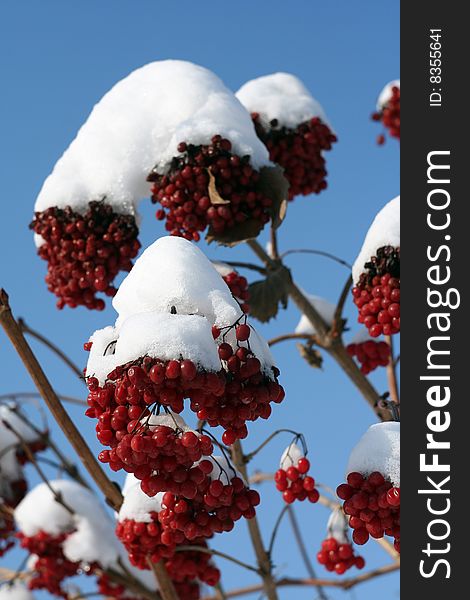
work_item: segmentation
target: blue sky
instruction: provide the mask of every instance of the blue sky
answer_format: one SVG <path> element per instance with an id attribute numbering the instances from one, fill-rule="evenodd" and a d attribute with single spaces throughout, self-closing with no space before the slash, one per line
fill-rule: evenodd
<path id="1" fill-rule="evenodd" d="M 353 261 L 372 217 L 399 189 L 399 145 L 391 139 L 381 148 L 374 143 L 380 128 L 369 118 L 382 85 L 399 76 L 399 3 L 296 0 L 287 4 L 278 0 L 234 3 L 101 0 L 71 3 L 53 0 L 39 2 L 18 0 L 0 6 L 0 49 L 3 90 L 0 96 L 2 211 L 0 226 L 0 283 L 9 293 L 15 313 L 48 335 L 82 366 L 86 358 L 81 346 L 91 332 L 115 320 L 113 309 L 94 314 L 83 309 L 58 311 L 43 281 L 46 265 L 37 258 L 28 226 L 34 201 L 43 181 L 96 102 L 118 80 L 146 62 L 167 58 L 187 59 L 213 69 L 234 91 L 247 79 L 281 70 L 299 75 L 324 108 L 340 140 L 327 156 L 329 189 L 320 195 L 295 199 L 279 234 L 280 248 L 317 248 Z M 315 371 L 302 362 L 292 341 L 274 348 L 287 396 L 268 422 L 251 424 L 246 449 L 255 448 L 274 428 L 285 427 L 305 432 L 315 478 L 334 488 L 341 480 L 349 451 L 375 416 L 335 364 L 325 356 L 324 369 Z M 297 282 L 307 291 L 336 301 L 347 275 L 345 268 L 316 256 L 295 255 L 287 259 Z M 28 377 L 4 337 L 0 333 L 0 393 L 33 389 Z M 282 525 L 273 556 L 278 575 L 306 576 L 287 523 Z M 394 575 L 365 584 L 350 592 L 328 591 L 329 599 L 365 600 L 398 598 L 398 578 Z M 298 513 L 310 555 L 314 557 L 323 536 L 328 512 L 321 506 L 299 506 Z M 83 397 L 82 385 L 48 351 L 33 344 L 57 390 Z M 213 545 L 249 561 L 252 556 L 244 523 L 239 522 L 234 533 L 221 536 Z M 259 512 L 264 537 L 268 539 L 282 504 L 280 496 L 266 485 L 260 489 L 264 500 Z M 294 305 L 261 329 L 267 338 L 292 331 L 299 317 Z M 144 248 L 165 231 L 153 217 L 153 206 L 144 201 L 141 238 Z M 272 442 L 259 456 L 254 468 L 272 471 L 289 439 L 280 438 Z M 226 590 L 253 582 L 251 574 L 222 561 Z M 212 259 L 252 260 L 248 247 L 226 250 L 200 245 Z M 388 562 L 388 558 L 376 544 L 369 543 L 362 551 L 369 569 Z M 98 452 L 92 424 L 77 407 L 71 407 L 72 417 Z M 280 599 L 315 599 L 313 589 L 281 589 Z M 21 558 L 15 552 L 1 563 L 15 569 Z M 349 303 L 345 311 L 352 329 L 356 328 L 354 307 Z M 383 373 L 371 377 L 380 391 L 386 391 Z M 70 451 L 67 442 L 58 434 L 64 449 Z M 318 565 L 318 575 L 327 575 Z"/>

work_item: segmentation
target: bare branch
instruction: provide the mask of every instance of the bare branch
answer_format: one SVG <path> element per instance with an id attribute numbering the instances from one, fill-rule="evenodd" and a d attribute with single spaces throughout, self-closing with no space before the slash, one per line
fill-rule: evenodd
<path id="1" fill-rule="evenodd" d="M 352 267 L 347 261 L 342 259 L 331 253 L 319 250 L 311 249 L 292 249 L 282 253 L 280 258 L 282 259 L 289 255 L 294 254 L 311 254 L 320 256 L 325 257 L 334 261 L 344 266 L 351 271 Z"/>
<path id="2" fill-rule="evenodd" d="M 201 552 L 207 554 L 220 557 L 225 559 L 238 565 L 246 569 L 254 572 L 260 574 L 260 570 L 232 556 L 220 551 L 207 547 L 203 546 L 191 545 L 182 545 L 176 547 L 176 552 L 187 551 Z"/>
<path id="3" fill-rule="evenodd" d="M 318 340 L 317 336 L 308 334 L 303 334 L 292 333 L 280 335 L 270 339 L 268 342 L 268 346 L 272 346 L 284 341 L 294 340 L 298 340 L 300 339 L 309 341 L 315 344 L 320 346 L 319 340 Z"/>
<path id="4" fill-rule="evenodd" d="M 13 393 L 4 394 L 0 395 L 0 402 L 8 400 L 16 401 L 19 400 L 31 398 L 41 398 L 40 394 L 36 392 L 11 392 Z M 57 394 L 57 397 L 63 402 L 74 404 L 82 406 L 86 406 L 86 402 L 82 399 L 77 398 L 66 395 L 61 394 Z"/>

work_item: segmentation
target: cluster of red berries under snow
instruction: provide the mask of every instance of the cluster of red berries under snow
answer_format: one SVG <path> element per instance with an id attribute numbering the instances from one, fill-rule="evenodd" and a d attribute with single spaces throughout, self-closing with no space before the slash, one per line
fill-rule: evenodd
<path id="1" fill-rule="evenodd" d="M 400 138 L 400 81 L 396 80 L 387 84 L 383 89 L 379 96 L 377 103 L 377 109 L 372 115 L 373 120 L 381 123 L 388 132 L 390 136 L 399 140 Z M 381 145 L 385 142 L 385 136 L 380 134 L 377 139 L 378 144 Z"/>

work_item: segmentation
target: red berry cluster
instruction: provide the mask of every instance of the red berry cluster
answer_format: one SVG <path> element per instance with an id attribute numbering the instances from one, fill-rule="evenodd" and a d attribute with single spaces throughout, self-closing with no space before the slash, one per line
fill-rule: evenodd
<path id="1" fill-rule="evenodd" d="M 166 567 L 171 578 L 177 584 L 189 582 L 196 580 L 203 582 L 212 587 L 218 584 L 221 575 L 219 569 L 215 567 L 211 561 L 211 554 L 198 551 L 186 551 L 176 552 L 172 558 L 166 562 Z M 199 546 L 207 547 L 207 543 L 203 541 Z"/>
<path id="2" fill-rule="evenodd" d="M 277 489 L 282 492 L 283 498 L 286 503 L 290 504 L 297 500 L 303 501 L 308 498 L 309 502 L 316 503 L 319 499 L 319 493 L 315 486 L 315 481 L 313 477 L 306 475 L 310 467 L 310 463 L 307 458 L 303 457 L 298 460 L 296 465 L 289 466 L 287 469 L 281 468 L 276 471 L 274 478 Z"/>
<path id="3" fill-rule="evenodd" d="M 208 476 L 200 486 L 194 499 L 190 500 L 180 498 L 168 492 L 163 495 L 162 502 L 163 509 L 158 516 L 163 528 L 171 534 L 175 544 L 182 544 L 185 539 L 194 542 L 201 538 L 210 538 L 215 533 L 229 532 L 233 529 L 234 523 L 242 517 L 250 519 L 255 516 L 255 507 L 261 502 L 258 492 L 247 488 L 244 482 L 237 476 L 233 476 L 228 483 L 224 484 L 220 478 L 211 480 Z M 208 468 L 213 466 L 210 461 L 204 461 Z"/>
<path id="4" fill-rule="evenodd" d="M 26 536 L 22 533 L 17 534 L 22 548 L 26 549 L 30 554 L 37 555 L 32 568 L 33 572 L 33 576 L 29 579 L 28 586 L 31 590 L 36 589 L 43 589 L 49 591 L 51 594 L 67 598 L 67 593 L 63 590 L 62 585 L 64 579 L 75 576 L 79 569 L 79 563 L 69 561 L 64 555 L 62 549 L 62 544 L 69 534 L 65 533 L 57 536 L 53 536 L 43 531 L 41 531 L 32 536 Z"/>
<path id="5" fill-rule="evenodd" d="M 329 537 L 322 541 L 321 549 L 317 554 L 317 561 L 326 568 L 330 572 L 335 572 L 339 575 L 343 574 L 348 570 L 353 567 L 360 569 L 364 568 L 365 564 L 364 558 L 355 554 L 353 547 L 350 543 L 342 543 L 333 537 Z"/>
<path id="6" fill-rule="evenodd" d="M 103 310 L 106 303 L 95 296 L 99 291 L 113 297 L 117 290 L 111 285 L 119 271 L 130 271 L 132 264 L 131 260 L 137 255 L 140 245 L 137 239 L 138 231 L 134 216 L 117 214 L 110 205 L 97 201 L 89 202 L 87 213 L 79 214 L 70 207 L 64 209 L 52 207 L 42 212 L 37 212 L 29 228 L 42 237 L 43 242 L 38 249 L 38 255 L 49 263 L 46 281 L 49 290 L 59 298 L 57 305 L 60 310 L 66 305 L 72 308 L 82 305 L 90 309 Z"/>
<path id="7" fill-rule="evenodd" d="M 387 367 L 390 357 L 390 348 L 388 344 L 382 341 L 378 342 L 370 340 L 358 343 L 350 343 L 346 348 L 348 352 L 352 357 L 356 357 L 361 366 L 361 372 L 366 375 L 375 370 L 379 366 Z"/>
<path id="8" fill-rule="evenodd" d="M 187 579 L 181 582 L 174 582 L 174 586 L 179 600 L 200 600 L 201 595 L 200 592 L 200 585 L 198 581 L 193 580 L 191 581 Z"/>
<path id="9" fill-rule="evenodd" d="M 331 149 L 333 143 L 337 141 L 337 137 L 331 132 L 330 128 L 317 117 L 300 124 L 294 129 L 279 125 L 277 119 L 271 120 L 269 130 L 263 124 L 258 113 L 251 113 L 257 134 L 269 150 L 270 159 L 281 166 L 290 185 L 288 199 L 292 200 L 297 195 L 307 195 L 311 193 L 319 193 L 327 187 L 325 162 L 323 152 Z"/>
<path id="10" fill-rule="evenodd" d="M 241 308 L 245 314 L 249 314 L 249 299 L 248 282 L 246 278 L 242 276 L 235 270 L 222 277 L 233 295 L 240 305 Z"/>
<path id="11" fill-rule="evenodd" d="M 276 381 L 279 374 L 278 368 L 273 367 L 274 379 L 270 379 L 262 373 L 260 361 L 249 348 L 239 345 L 249 340 L 251 330 L 248 324 L 242 323 L 235 326 L 236 342 L 235 347 L 224 341 L 218 346 L 218 352 L 224 369 L 226 380 L 225 389 L 223 395 L 219 397 L 212 397 L 200 390 L 191 395 L 191 409 L 196 412 L 199 419 L 206 421 L 213 427 L 220 425 L 225 429 L 222 439 L 225 445 L 231 445 L 238 439 L 244 439 L 248 433 L 246 425 L 246 421 L 254 421 L 259 418 L 268 419 L 271 413 L 270 402 L 281 403 L 285 395 L 282 386 Z M 213 327 L 213 335 L 216 339 L 222 334 L 220 329 Z"/>
<path id="12" fill-rule="evenodd" d="M 161 175 L 154 170 L 147 179 L 153 183 L 152 192 L 152 202 L 163 206 L 156 213 L 157 220 L 166 220 L 165 228 L 173 235 L 181 236 L 189 240 L 199 241 L 201 232 L 210 226 L 215 234 L 220 234 L 250 219 L 256 219 L 262 226 L 269 221 L 272 200 L 259 191 L 259 172 L 250 165 L 250 156 L 239 157 L 231 152 L 232 146 L 231 142 L 216 134 L 209 145 L 195 146 L 182 141 L 177 148 L 179 156 L 173 158 L 167 174 Z M 219 197 L 214 203 L 209 188 L 211 174 L 214 178 Z"/>
<path id="13" fill-rule="evenodd" d="M 397 86 L 393 86 L 391 90 L 391 95 L 389 99 L 382 109 L 372 114 L 372 119 L 375 121 L 381 121 L 385 128 L 387 129 L 390 136 L 395 138 L 400 139 L 400 88 Z M 381 145 L 385 142 L 385 137 L 381 134 L 377 139 L 378 144 Z"/>
<path id="14" fill-rule="evenodd" d="M 369 476 L 365 476 L 360 473 L 352 472 L 347 476 L 347 483 L 339 485 L 336 493 L 343 502 L 343 510 L 349 517 L 349 524 L 353 531 L 353 541 L 360 546 L 368 541 L 370 536 L 379 540 L 385 535 L 393 536 L 396 550 L 400 551 L 400 488 L 393 486 L 391 482 L 386 480 L 380 472 L 373 472 Z"/>
<path id="15" fill-rule="evenodd" d="M 96 579 L 98 593 L 104 598 L 109 598 L 115 600 L 140 600 L 140 598 L 131 595 L 124 586 L 111 581 L 106 573 L 101 573 Z M 88 574 L 93 575 L 95 574 L 95 570 L 93 568 Z"/>
<path id="16" fill-rule="evenodd" d="M 387 335 L 392 335 L 400 332 L 400 249 L 387 246 L 377 250 L 376 256 L 372 257 L 370 262 L 365 264 L 366 272 L 361 274 L 359 281 L 352 291 L 354 302 L 359 310 L 358 321 L 366 326 L 371 336 L 375 338 L 382 334 Z"/>

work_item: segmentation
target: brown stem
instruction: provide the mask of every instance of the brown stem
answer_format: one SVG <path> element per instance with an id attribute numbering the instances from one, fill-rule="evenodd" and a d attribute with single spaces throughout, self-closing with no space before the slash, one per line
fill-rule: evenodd
<path id="1" fill-rule="evenodd" d="M 83 378 L 83 373 L 73 361 L 57 346 L 43 335 L 29 327 L 22 318 L 18 318 L 17 322 L 20 329 L 23 334 L 27 334 L 41 342 L 41 343 L 47 347 L 61 359 L 79 378 Z"/>
<path id="2" fill-rule="evenodd" d="M 11 400 L 13 401 L 31 398 L 39 398 L 42 396 L 38 393 L 34 392 L 14 392 L 6 394 L 0 394 L 0 402 L 7 400 Z M 86 402 L 82 399 L 60 394 L 57 394 L 57 396 L 61 401 L 82 406 L 86 406 Z"/>
<path id="3" fill-rule="evenodd" d="M 163 600 L 178 600 L 178 596 L 175 590 L 173 583 L 163 562 L 160 561 L 156 563 L 152 562 L 149 557 L 148 562 L 150 567 L 153 572 L 158 583 L 158 586 Z"/>
<path id="4" fill-rule="evenodd" d="M 343 326 L 342 315 L 345 303 L 348 297 L 350 289 L 353 282 L 351 274 L 345 283 L 343 288 L 335 310 L 332 328 L 333 335 L 341 335 Z"/>
<path id="5" fill-rule="evenodd" d="M 277 259 L 279 259 L 278 245 L 277 240 L 277 234 L 272 222 L 271 221 L 270 231 L 271 253 L 272 258 L 276 260 Z"/>
<path id="6" fill-rule="evenodd" d="M 289 255 L 294 254 L 311 254 L 321 256 L 332 260 L 344 266 L 351 271 L 352 266 L 346 261 L 336 256 L 331 253 L 324 251 L 312 249 L 292 249 L 282 253 L 280 257 L 282 259 Z"/>
<path id="7" fill-rule="evenodd" d="M 7 293 L 1 288 L 0 293 L 0 323 L 29 373 L 38 390 L 56 421 L 71 444 L 88 472 L 104 495 L 108 504 L 118 511 L 122 503 L 122 495 L 118 487 L 110 481 L 102 469 L 80 433 L 59 400 L 33 352 L 27 342 L 17 322 L 14 318 L 9 305 Z M 163 564 L 157 564 L 156 571 L 163 600 L 179 600 Z"/>
<path id="8" fill-rule="evenodd" d="M 237 261 L 222 261 L 226 264 L 235 268 L 242 268 L 255 271 L 261 274 L 266 274 L 266 270 L 265 268 L 255 264 Z"/>
<path id="9" fill-rule="evenodd" d="M 310 578 L 315 579 L 317 576 L 303 540 L 294 509 L 292 505 L 288 505 L 288 514 L 294 536 L 307 572 Z M 321 585 L 317 585 L 318 597 L 322 600 L 328 600 Z"/>
<path id="10" fill-rule="evenodd" d="M 182 545 L 176 547 L 176 552 L 185 551 L 195 552 L 199 552 L 216 556 L 223 558 L 236 564 L 246 569 L 254 572 L 260 574 L 259 570 L 252 566 L 232 556 L 227 554 L 205 546 L 189 545 Z"/>
<path id="11" fill-rule="evenodd" d="M 394 352 L 392 336 L 385 336 L 385 342 L 389 345 L 390 349 L 390 357 L 389 362 L 386 369 L 387 371 L 387 377 L 390 395 L 391 400 L 399 407 L 400 403 L 398 384 L 396 374 Z"/>
<path id="12" fill-rule="evenodd" d="M 265 549 L 262 538 L 258 522 L 256 516 L 247 521 L 250 536 L 253 548 L 255 552 L 260 573 L 263 580 L 262 588 L 264 591 L 268 600 L 278 600 L 278 596 L 275 582 L 272 573 L 272 567 L 270 559 Z M 234 464 L 247 482 L 248 480 L 248 474 L 245 460 L 241 444 L 238 439 L 232 446 L 232 453 Z"/>
<path id="13" fill-rule="evenodd" d="M 352 588 L 357 585 L 377 577 L 391 573 L 399 569 L 400 565 L 396 563 L 392 563 L 376 569 L 362 574 L 356 577 L 341 580 L 335 579 L 305 578 L 295 578 L 285 577 L 276 581 L 276 586 L 280 587 L 311 586 L 335 587 L 347 590 Z M 263 585 L 252 585 L 245 587 L 236 589 L 226 592 L 226 598 L 233 598 L 263 591 Z M 215 596 L 205 596 L 200 600 L 216 600 Z"/>
<path id="14" fill-rule="evenodd" d="M 123 574 L 113 569 L 106 569 L 102 571 L 112 582 L 123 586 L 128 590 L 135 593 L 140 597 L 146 598 L 148 600 L 161 600 L 161 596 L 158 592 L 150 590 L 134 577 L 127 573 Z"/>
<path id="15" fill-rule="evenodd" d="M 280 335 L 270 339 L 268 342 L 268 345 L 271 346 L 275 345 L 284 341 L 295 340 L 300 339 L 310 341 L 318 345 L 318 340 L 315 335 L 307 334 L 301 334 L 292 333 Z"/>

